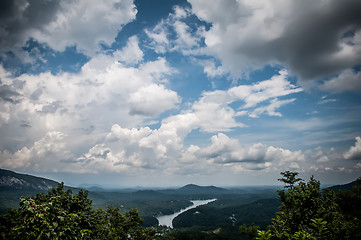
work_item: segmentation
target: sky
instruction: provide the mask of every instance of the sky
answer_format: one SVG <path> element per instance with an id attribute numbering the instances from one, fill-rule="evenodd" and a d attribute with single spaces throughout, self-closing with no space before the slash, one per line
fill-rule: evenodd
<path id="1" fill-rule="evenodd" d="M 313 175 L 324 184 L 338 184 L 350 182 L 361 176 L 361 14 L 361 0 L 324 0 L 320 1 L 274 0 L 269 1 L 253 0 L 105 0 L 46 0 L 0 0 L 0 168 L 46 177 L 72 185 L 93 184 L 116 187 L 143 186 L 180 186 L 190 183 L 221 186 L 254 185 L 275 185 L 282 171 L 296 171 L 306 180 Z"/>

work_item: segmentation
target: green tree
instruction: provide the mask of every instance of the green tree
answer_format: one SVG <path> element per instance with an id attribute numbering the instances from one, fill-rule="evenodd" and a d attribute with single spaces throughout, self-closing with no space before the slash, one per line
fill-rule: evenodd
<path id="1" fill-rule="evenodd" d="M 257 235 L 255 239 L 258 240 L 270 240 L 272 236 L 271 232 L 270 230 L 266 231 L 258 230 L 257 233 Z"/>
<path id="2" fill-rule="evenodd" d="M 355 185 L 351 191 L 339 191 L 336 195 L 331 189 L 321 190 L 320 186 L 320 182 L 311 177 L 307 183 L 297 177 L 298 173 L 287 171 L 280 174 L 284 177 L 278 180 L 286 184 L 284 189 L 278 191 L 280 199 L 282 203 L 272 222 L 267 231 L 260 230 L 258 226 L 241 226 L 240 231 L 247 234 L 252 239 L 287 239 L 312 240 L 325 239 L 329 240 L 338 239 L 361 239 L 361 212 L 360 208 L 361 204 L 361 177 L 357 180 Z"/>
<path id="3" fill-rule="evenodd" d="M 152 228 L 144 228 L 139 225 L 143 222 L 137 210 L 133 209 L 124 214 L 120 213 L 119 208 L 109 207 L 107 211 L 101 209 L 93 210 L 91 206 L 92 202 L 88 197 L 88 191 L 81 190 L 74 195 L 70 189 L 65 190 L 62 182 L 58 187 L 50 190 L 48 194 L 40 193 L 33 197 L 21 197 L 19 209 L 11 209 L 8 214 L 0 216 L 0 235 L 2 239 L 126 239 L 145 240 L 152 239 L 156 231 Z"/>
<path id="4" fill-rule="evenodd" d="M 336 201 L 340 207 L 341 210 L 347 222 L 346 226 L 349 233 L 350 239 L 361 239 L 361 182 L 361 178 L 358 178 L 355 183 L 351 190 L 339 190 L 337 193 L 337 197 Z"/>
<path id="5" fill-rule="evenodd" d="M 287 184 L 287 190 L 280 190 L 279 194 L 282 204 L 279 211 L 269 227 L 270 230 L 274 239 L 344 239 L 347 236 L 344 224 L 344 219 L 339 207 L 336 202 L 336 197 L 334 192 L 330 190 L 321 191 L 320 186 L 320 182 L 311 177 L 307 183 L 296 178 L 297 173 L 287 172 L 287 174 L 282 174 L 286 177 L 280 180 Z M 295 181 L 299 184 L 294 185 Z"/>
<path id="6" fill-rule="evenodd" d="M 285 183 L 285 188 L 292 188 L 294 185 L 296 183 L 303 180 L 301 178 L 297 178 L 298 173 L 297 172 L 285 171 L 286 172 L 281 172 L 281 175 L 284 177 L 278 180 Z"/>
<path id="7" fill-rule="evenodd" d="M 259 229 L 260 227 L 256 225 L 254 225 L 253 223 L 248 227 L 245 225 L 240 226 L 239 230 L 240 232 L 245 234 L 248 235 L 250 239 L 256 239 L 257 236 L 258 238 L 258 234 L 260 230 Z"/>

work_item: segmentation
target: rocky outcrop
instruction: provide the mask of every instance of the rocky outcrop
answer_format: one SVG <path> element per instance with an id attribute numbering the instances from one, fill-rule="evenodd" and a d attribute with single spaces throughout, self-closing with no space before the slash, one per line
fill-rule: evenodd
<path id="1" fill-rule="evenodd" d="M 41 190 L 41 191 L 50 189 L 57 186 L 58 183 L 54 181 L 47 179 L 33 176 L 29 175 L 16 173 L 12 171 L 1 169 L 0 170 L 0 188 L 13 189 L 26 189 Z"/>

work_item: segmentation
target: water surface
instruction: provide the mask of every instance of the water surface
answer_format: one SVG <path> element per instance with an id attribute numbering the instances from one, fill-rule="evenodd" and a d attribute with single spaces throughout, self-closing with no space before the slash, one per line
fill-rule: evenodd
<path id="1" fill-rule="evenodd" d="M 160 226 L 164 225 L 169 227 L 173 228 L 172 222 L 174 218 L 184 212 L 202 205 L 205 205 L 209 203 L 218 200 L 216 199 L 209 199 L 207 200 L 192 200 L 193 205 L 174 213 L 169 215 L 158 216 L 157 218 Z"/>

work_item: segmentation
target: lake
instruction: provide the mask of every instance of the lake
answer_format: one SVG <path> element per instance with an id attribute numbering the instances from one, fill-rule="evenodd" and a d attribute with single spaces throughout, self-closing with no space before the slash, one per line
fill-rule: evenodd
<path id="1" fill-rule="evenodd" d="M 173 228 L 172 222 L 174 218 L 184 212 L 202 205 L 205 205 L 209 203 L 218 200 L 216 199 L 209 199 L 207 200 L 192 200 L 190 201 L 194 204 L 192 205 L 175 213 L 168 215 L 158 216 L 157 218 L 160 226 L 164 225 L 169 227 Z"/>

